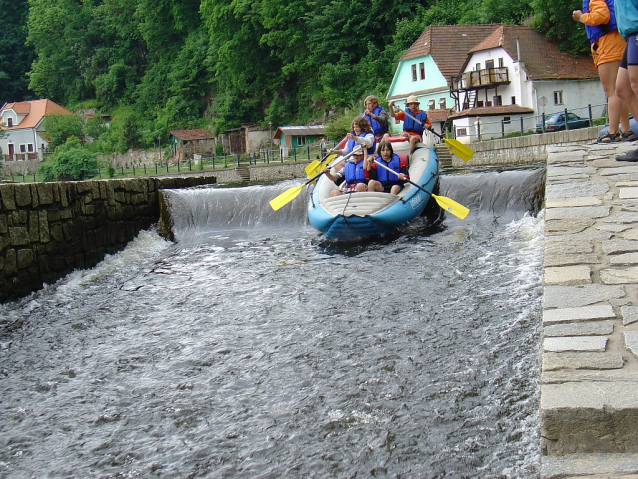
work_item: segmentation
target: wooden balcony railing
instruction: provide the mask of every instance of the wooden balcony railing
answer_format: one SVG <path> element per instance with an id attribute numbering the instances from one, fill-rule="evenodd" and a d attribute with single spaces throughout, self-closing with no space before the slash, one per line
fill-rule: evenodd
<path id="1" fill-rule="evenodd" d="M 462 91 L 491 88 L 500 85 L 509 83 L 508 67 L 499 67 L 497 68 L 490 68 L 477 71 L 466 72 L 461 75 L 451 77 L 451 86 L 450 90 L 455 92 Z"/>

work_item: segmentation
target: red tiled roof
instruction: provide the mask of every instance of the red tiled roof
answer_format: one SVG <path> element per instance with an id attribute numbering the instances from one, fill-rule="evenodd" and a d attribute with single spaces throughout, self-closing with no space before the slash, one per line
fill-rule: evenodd
<path id="1" fill-rule="evenodd" d="M 435 109 L 431 110 L 427 109 L 429 110 L 425 110 L 430 121 L 433 122 L 442 122 L 446 120 L 449 116 L 453 114 L 454 110 L 452 109 Z"/>
<path id="2" fill-rule="evenodd" d="M 65 108 L 50 100 L 44 99 L 31 101 L 6 103 L 0 111 L 0 113 L 5 110 L 10 109 L 14 110 L 18 115 L 26 115 L 24 119 L 17 125 L 10 127 L 3 127 L 4 130 L 9 130 L 29 128 L 33 128 L 37 126 L 45 115 L 73 115 L 73 113 Z"/>
<path id="3" fill-rule="evenodd" d="M 493 25 L 430 25 L 399 60 L 401 61 L 421 57 L 429 54 L 446 80 L 450 77 L 459 74 L 466 60 L 467 52 L 493 32 L 497 26 Z"/>
<path id="4" fill-rule="evenodd" d="M 176 138 L 183 141 L 201 140 L 214 139 L 213 135 L 207 131 L 203 129 L 193 129 L 191 130 L 178 130 L 170 131 L 171 135 Z"/>
<path id="5" fill-rule="evenodd" d="M 542 35 L 530 27 L 510 25 L 499 25 L 493 33 L 470 50 L 470 54 L 476 52 L 501 47 L 506 51 L 513 60 L 523 62 L 526 74 L 531 80 L 556 79 L 585 79 L 598 78 L 598 74 L 594 69 L 590 55 L 575 56 L 558 50 L 556 43 L 548 40 Z"/>
<path id="6" fill-rule="evenodd" d="M 461 73 L 470 57 L 471 53 L 502 46 L 514 61 L 524 61 L 525 71 L 531 80 L 553 79 L 581 79 L 598 78 L 589 54 L 578 57 L 558 51 L 555 43 L 551 42 L 530 27 L 509 25 L 430 25 L 400 59 L 401 61 L 430 55 L 446 80 Z M 520 59 L 518 53 L 517 40 L 520 47 Z"/>

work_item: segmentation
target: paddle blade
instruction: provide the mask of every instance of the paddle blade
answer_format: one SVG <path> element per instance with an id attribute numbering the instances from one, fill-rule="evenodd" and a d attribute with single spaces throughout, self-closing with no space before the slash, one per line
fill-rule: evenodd
<path id="1" fill-rule="evenodd" d="M 308 178 L 312 178 L 313 177 L 321 171 L 321 167 L 322 165 L 321 161 L 317 160 L 314 160 L 308 164 L 305 168 L 305 172 Z"/>
<path id="2" fill-rule="evenodd" d="M 431 196 L 436 200 L 440 207 L 457 217 L 461 219 L 465 219 L 471 210 L 462 205 L 454 201 L 449 198 L 432 194 Z"/>
<path id="3" fill-rule="evenodd" d="M 443 140 L 452 154 L 453 154 L 459 158 L 463 161 L 466 162 L 473 156 L 474 152 L 472 149 L 457 140 L 451 139 L 447 139 L 443 138 Z"/>
<path id="4" fill-rule="evenodd" d="M 270 201 L 269 203 L 272 209 L 276 211 L 297 197 L 306 184 L 303 184 L 298 186 L 290 188 Z"/>

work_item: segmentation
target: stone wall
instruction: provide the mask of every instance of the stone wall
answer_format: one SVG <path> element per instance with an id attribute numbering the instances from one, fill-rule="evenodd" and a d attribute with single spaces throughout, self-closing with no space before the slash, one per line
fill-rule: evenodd
<path id="1" fill-rule="evenodd" d="M 143 178 L 73 182 L 0 184 L 0 302 L 20 297 L 41 288 L 44 283 L 51 283 L 76 269 L 90 268 L 103 259 L 105 255 L 122 249 L 142 230 L 159 221 L 159 190 L 167 188 L 181 188 L 217 182 L 215 176 L 200 176 L 186 177 Z"/>

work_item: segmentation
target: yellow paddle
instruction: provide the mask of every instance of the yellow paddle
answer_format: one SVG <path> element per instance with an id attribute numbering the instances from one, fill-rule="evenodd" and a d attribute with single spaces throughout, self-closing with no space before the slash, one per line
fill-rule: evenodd
<path id="1" fill-rule="evenodd" d="M 301 185 L 290 188 L 270 201 L 269 203 L 272 209 L 276 211 L 285 205 L 293 200 L 297 197 L 304 187 L 318 179 L 324 172 L 323 168 L 319 173 L 314 176 Z M 336 159 L 340 161 L 334 161 L 335 164 L 348 158 L 354 153 L 352 151 L 346 155 L 342 157 Z M 329 165 L 333 167 L 333 164 Z"/>
<path id="2" fill-rule="evenodd" d="M 428 194 L 432 196 L 440 207 L 457 217 L 461 219 L 465 219 L 470 211 L 468 208 L 446 197 L 436 195 L 426 190 L 416 183 L 415 183 L 406 178 L 406 181 Z M 393 170 L 384 165 L 375 159 L 374 161 L 377 165 L 399 177 L 398 174 Z"/>
<path id="3" fill-rule="evenodd" d="M 472 149 L 457 140 L 444 138 L 442 135 L 436 132 L 433 129 L 428 131 L 430 131 L 444 141 L 450 152 L 459 158 L 463 161 L 466 162 L 473 156 L 474 152 Z M 408 112 L 404 110 L 404 114 L 423 126 L 423 123 Z"/>
<path id="4" fill-rule="evenodd" d="M 337 155 L 333 153 L 329 153 L 321 160 L 314 160 L 305 167 L 305 171 L 308 178 L 314 176 L 323 170 Z"/>

